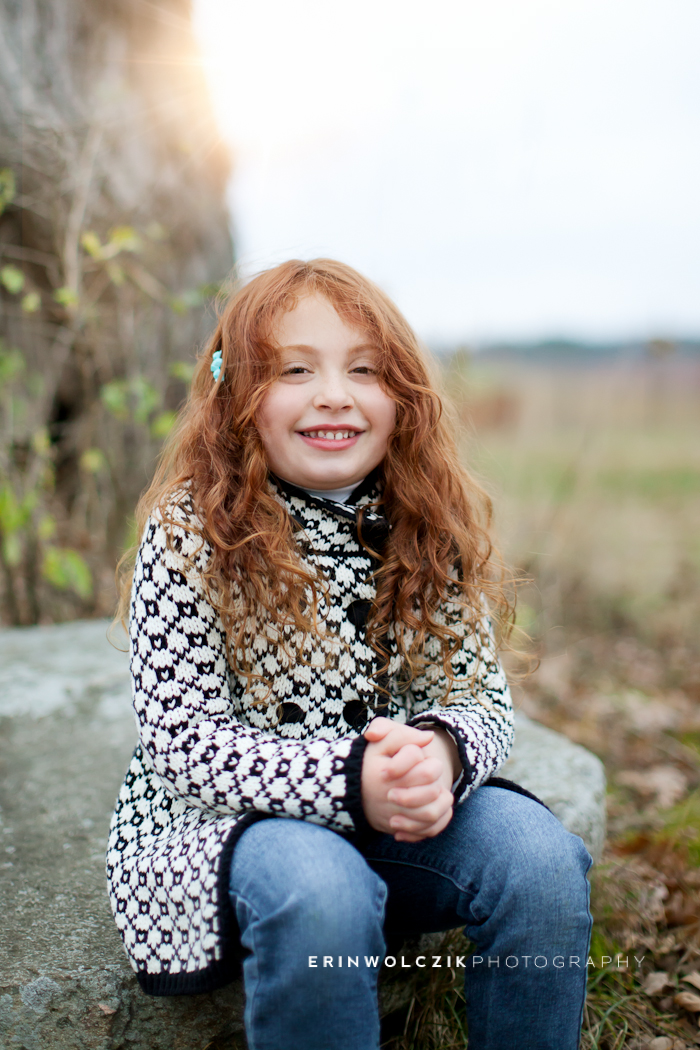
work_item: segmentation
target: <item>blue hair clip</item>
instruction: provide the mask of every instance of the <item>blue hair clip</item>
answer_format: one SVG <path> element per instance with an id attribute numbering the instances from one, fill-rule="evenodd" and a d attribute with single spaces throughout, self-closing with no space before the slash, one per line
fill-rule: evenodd
<path id="1" fill-rule="evenodd" d="M 212 360 L 210 367 L 215 382 L 218 382 L 221 375 L 222 367 L 222 350 L 218 350 L 213 353 Z"/>

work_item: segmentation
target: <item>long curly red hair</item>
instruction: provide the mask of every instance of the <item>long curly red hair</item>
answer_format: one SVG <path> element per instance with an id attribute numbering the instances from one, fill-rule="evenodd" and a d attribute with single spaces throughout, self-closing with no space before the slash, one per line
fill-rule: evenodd
<path id="1" fill-rule="evenodd" d="M 445 608 L 447 603 L 478 632 L 484 619 L 484 596 L 502 632 L 512 620 L 513 608 L 502 563 L 490 540 L 491 502 L 485 491 L 462 466 L 426 356 L 406 320 L 382 290 L 348 266 L 330 259 L 292 260 L 265 271 L 231 294 L 223 305 L 215 331 L 198 359 L 188 400 L 163 451 L 155 477 L 137 505 L 139 537 L 155 507 L 167 523 L 183 489 L 193 501 L 202 528 L 191 526 L 213 549 L 203 577 L 208 597 L 220 614 L 227 633 L 229 658 L 234 671 L 256 679 L 248 643 L 251 622 L 274 624 L 278 643 L 292 645 L 301 660 L 308 632 L 326 631 L 316 616 L 324 582 L 300 559 L 289 514 L 270 490 L 268 464 L 254 419 L 268 389 L 280 374 L 279 353 L 274 338 L 275 321 L 306 295 L 324 296 L 347 324 L 359 330 L 378 349 L 378 380 L 397 403 L 396 422 L 380 469 L 381 509 L 392 527 L 375 576 L 376 596 L 367 624 L 367 637 L 386 671 L 389 656 L 383 643 L 391 626 L 402 658 L 406 685 L 424 665 L 423 649 L 428 634 L 439 639 L 447 690 L 453 679 L 449 663 L 459 642 Z M 127 613 L 131 573 L 122 572 L 122 617 Z M 215 383 L 209 367 L 216 350 L 222 354 L 222 378 Z"/>

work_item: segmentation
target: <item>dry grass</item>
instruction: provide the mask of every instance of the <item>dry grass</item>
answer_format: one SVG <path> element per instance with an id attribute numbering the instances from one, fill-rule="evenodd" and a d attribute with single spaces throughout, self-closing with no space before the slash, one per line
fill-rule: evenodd
<path id="1" fill-rule="evenodd" d="M 610 363 L 601 367 L 485 366 L 461 362 L 448 379 L 466 427 L 462 455 L 494 495 L 501 540 L 507 559 L 533 578 L 521 595 L 519 623 L 529 632 L 542 662 L 537 672 L 516 687 L 516 701 L 528 714 L 596 752 L 604 761 L 609 781 L 609 832 L 605 855 L 593 874 L 594 956 L 623 954 L 632 964 L 627 970 L 610 966 L 590 972 L 582 1050 L 679 1050 L 700 1045 L 699 1013 L 685 1008 L 682 993 L 700 989 L 700 900 L 700 398 L 700 363 L 670 359 Z M 387 1033 L 385 1046 L 394 1050 L 453 1050 L 467 1046 L 460 976 L 453 971 L 413 975 L 412 1004 Z M 633 955 L 645 958 L 637 970 Z"/>

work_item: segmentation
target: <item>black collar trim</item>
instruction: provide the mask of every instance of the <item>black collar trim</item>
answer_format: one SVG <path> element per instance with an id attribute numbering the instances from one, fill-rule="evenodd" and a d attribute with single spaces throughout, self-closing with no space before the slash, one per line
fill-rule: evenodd
<path id="1" fill-rule="evenodd" d="M 354 522 L 358 520 L 358 511 L 365 509 L 356 505 L 359 500 L 371 494 L 376 489 L 381 469 L 377 467 L 361 482 L 353 489 L 347 501 L 343 503 L 310 494 L 308 491 L 278 477 L 270 471 L 270 479 L 283 497 L 290 498 L 296 498 L 312 506 L 327 510 L 331 510 L 336 514 Z M 371 511 L 364 510 L 363 519 L 368 522 L 377 522 L 383 520 L 382 516 Z"/>

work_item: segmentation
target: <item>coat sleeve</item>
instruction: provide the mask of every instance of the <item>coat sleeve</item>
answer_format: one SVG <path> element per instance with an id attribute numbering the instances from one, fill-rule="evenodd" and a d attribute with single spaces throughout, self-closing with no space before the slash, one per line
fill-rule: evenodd
<path id="1" fill-rule="evenodd" d="M 424 670 L 412 682 L 408 694 L 409 724 L 416 726 L 438 726 L 450 733 L 458 747 L 462 771 L 453 788 L 456 801 L 463 801 L 469 793 L 494 774 L 507 758 L 513 741 L 513 710 L 508 684 L 497 654 L 490 621 L 486 612 L 475 631 L 461 617 L 455 604 L 448 608 L 450 627 L 461 635 L 461 643 L 451 660 L 454 681 L 445 700 L 446 679 L 442 667 L 439 641 L 431 635 L 427 640 L 425 650 L 426 662 Z"/>
<path id="2" fill-rule="evenodd" d="M 361 816 L 360 776 L 365 742 L 363 737 L 298 740 L 283 739 L 238 720 L 230 690 L 224 631 L 219 615 L 205 596 L 200 573 L 211 549 L 177 523 L 166 526 L 154 515 L 147 524 L 135 567 L 130 616 L 130 641 L 133 701 L 141 745 L 147 760 L 166 789 L 184 803 L 226 816 L 251 811 L 308 820 L 344 833 L 353 832 Z"/>

